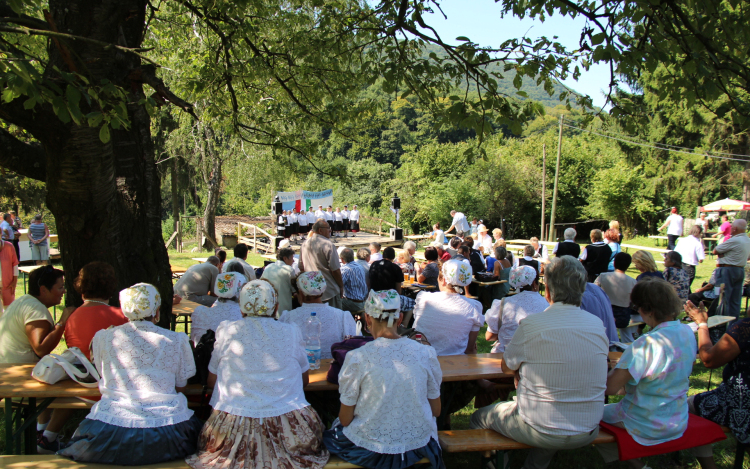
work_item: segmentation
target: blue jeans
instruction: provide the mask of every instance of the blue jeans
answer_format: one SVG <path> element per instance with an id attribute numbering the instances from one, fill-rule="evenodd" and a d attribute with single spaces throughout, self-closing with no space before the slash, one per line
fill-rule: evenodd
<path id="1" fill-rule="evenodd" d="M 718 285 L 724 284 L 724 295 L 722 304 L 718 307 L 722 308 L 722 315 L 731 316 L 738 318 L 740 313 L 744 276 L 744 269 L 740 267 L 718 267 L 716 280 Z"/>

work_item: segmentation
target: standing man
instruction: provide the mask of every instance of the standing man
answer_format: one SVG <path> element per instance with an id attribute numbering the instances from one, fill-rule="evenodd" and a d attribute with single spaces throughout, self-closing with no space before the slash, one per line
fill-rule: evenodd
<path id="1" fill-rule="evenodd" d="M 364 301 L 368 295 L 367 273 L 363 267 L 354 261 L 354 251 L 350 248 L 344 248 L 339 255 L 342 264 L 341 268 L 341 272 L 344 288 L 344 293 L 342 302 L 343 310 L 355 313 L 364 309 Z"/>
<path id="2" fill-rule="evenodd" d="M 687 274 L 689 279 L 689 287 L 691 286 L 696 274 L 696 268 L 699 263 L 702 263 L 705 257 L 702 236 L 703 230 L 701 225 L 695 224 L 691 229 L 690 236 L 679 239 L 674 250 L 679 253 L 682 257 L 683 268 Z"/>
<path id="3" fill-rule="evenodd" d="M 3 216 L 3 220 L 0 224 L 0 229 L 2 232 L 2 240 L 7 241 L 13 244 L 14 236 L 14 232 L 11 223 L 11 217 L 10 213 L 4 213 Z"/>
<path id="4" fill-rule="evenodd" d="M 747 222 L 743 219 L 736 219 L 731 226 L 731 238 L 716 247 L 712 252 L 720 258 L 717 267 L 717 285 L 724 284 L 724 315 L 739 318 L 744 276 L 744 268 L 750 255 L 750 240 L 746 234 Z"/>
<path id="5" fill-rule="evenodd" d="M 348 237 L 348 232 L 350 228 L 350 213 L 348 209 L 348 205 L 344 205 L 344 210 L 340 213 L 342 214 L 343 224 L 342 228 L 344 232 L 344 238 Z"/>
<path id="6" fill-rule="evenodd" d="M 671 208 L 671 213 L 664 224 L 658 229 L 660 231 L 667 227 L 668 246 L 667 250 L 674 250 L 676 241 L 683 234 L 683 217 L 678 214 L 676 206 Z"/>
<path id="7" fill-rule="evenodd" d="M 357 205 L 354 205 L 352 210 L 349 215 L 350 223 L 350 228 L 352 232 L 352 237 L 354 237 L 356 232 L 360 230 L 359 222 L 360 218 L 360 213 L 359 213 Z"/>
<path id="8" fill-rule="evenodd" d="M 450 213 L 453 218 L 452 225 L 444 233 L 449 233 L 455 228 L 458 237 L 463 238 L 470 235 L 470 227 L 465 215 L 463 213 L 452 210 Z"/>
<path id="9" fill-rule="evenodd" d="M 22 221 L 17 215 L 16 211 L 12 210 L 10 212 L 12 220 L 11 225 L 13 229 L 14 237 L 13 243 L 16 253 L 18 259 L 20 260 L 20 250 L 19 245 L 20 231 L 23 227 Z"/>
<path id="10" fill-rule="evenodd" d="M 310 271 L 319 271 L 326 280 L 326 289 L 322 296 L 322 301 L 335 308 L 342 309 L 342 297 L 344 288 L 339 257 L 333 242 L 329 239 L 331 228 L 325 220 L 317 220 L 313 226 L 312 231 L 307 240 L 302 244 L 299 267 L 301 272 Z"/>
<path id="11" fill-rule="evenodd" d="M 547 468 L 556 450 L 580 448 L 589 444 L 598 436 L 600 421 L 603 415 L 609 345 L 602 320 L 579 308 L 586 288 L 586 270 L 573 256 L 562 256 L 553 260 L 545 269 L 545 296 L 551 306 L 542 312 L 528 316 L 521 321 L 510 342 L 506 347 L 500 364 L 504 372 L 516 375 L 517 399 L 481 407 L 471 416 L 470 429 L 492 429 L 519 442 L 532 446 L 523 467 L 529 469 Z"/>

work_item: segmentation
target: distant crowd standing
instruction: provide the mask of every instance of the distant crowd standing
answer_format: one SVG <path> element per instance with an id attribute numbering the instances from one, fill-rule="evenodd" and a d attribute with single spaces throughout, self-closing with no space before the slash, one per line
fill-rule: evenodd
<path id="1" fill-rule="evenodd" d="M 651 446 L 679 438 L 686 431 L 689 412 L 730 427 L 740 443 L 750 443 L 749 420 L 735 418 L 750 411 L 747 369 L 750 356 L 750 318 L 736 321 L 715 345 L 709 338 L 706 307 L 689 302 L 690 277 L 678 248 L 667 255 L 662 273 L 649 252 L 621 253 L 622 236 L 615 221 L 607 231 L 592 230 L 591 244 L 581 250 L 570 227 L 553 247 L 534 238 L 519 258 L 511 255 L 499 229 L 489 231 L 479 219 L 473 224 L 456 211 L 451 227 L 443 232 L 437 224 L 420 263 L 414 242 L 407 242 L 400 251 L 374 243 L 357 251 L 336 247 L 331 238 L 338 225 L 320 217 L 310 224 L 298 256 L 286 241 L 277 252 L 277 261 L 258 273 L 247 262 L 248 246 L 237 244 L 232 260 L 218 254 L 188 269 L 173 289 L 178 296 L 201 304 L 194 312 L 191 336 L 158 327 L 163 298 L 154 285 L 140 283 L 118 292 L 115 269 L 102 262 L 89 263 L 76 274 L 75 286 L 85 303 L 65 309 L 56 323 L 47 309 L 61 303 L 65 291 L 64 272 L 47 265 L 30 273 L 29 293 L 12 302 L 0 319 L 0 363 L 34 363 L 54 350 L 64 336 L 68 346 L 78 346 L 100 371 L 100 397 L 66 444 L 58 435 L 71 410 L 44 411 L 38 418 L 38 450 L 86 462 L 114 465 L 145 465 L 183 458 L 193 468 L 287 467 L 296 469 L 323 468 L 333 454 L 350 463 L 373 469 L 404 469 L 426 458 L 434 468 L 445 468 L 438 439 L 436 417 L 476 399 L 470 428 L 492 429 L 530 447 L 524 468 L 546 468 L 557 450 L 584 447 L 597 438 L 600 420 L 623 428 L 641 445 Z M 330 359 L 333 346 L 363 330 L 373 337 L 347 351 L 338 376 L 337 419 L 328 422 L 305 392 L 311 377 L 303 330 L 313 313 L 321 325 L 321 356 Z M 486 322 L 485 337 L 503 357 L 498 366 L 515 380 L 517 397 L 495 402 L 499 384 L 484 380 L 443 384 L 439 357 L 476 353 L 479 333 Z M 733 221 L 730 239 L 716 248 L 721 257 L 715 280 L 734 281 L 750 254 L 744 220 Z M 722 384 L 714 390 L 687 398 L 689 379 L 696 353 L 707 368 L 724 367 Z M 205 365 L 205 385 L 213 389 L 207 422 L 200 421 L 188 406 L 189 380 L 199 375 Z M 493 300 L 486 314 L 472 292 L 476 274 L 509 280 L 492 289 Z M 632 342 L 612 371 L 608 371 L 608 351 L 618 340 Z M 214 348 L 206 365 L 197 363 L 190 345 L 200 348 L 212 339 Z M 692 450 L 704 469 L 715 468 L 710 445 Z M 404 287 L 409 278 L 437 288 L 410 296 Z M 606 463 L 618 459 L 616 445 L 596 446 Z M 698 338 L 676 318 L 684 309 L 697 326 Z M 637 337 L 629 324 L 635 318 L 651 329 Z M 675 247 L 692 250 L 699 264 L 695 241 L 678 241 Z M 412 340 L 403 330 L 410 325 L 428 340 Z M 641 274 L 634 280 L 625 273 L 632 262 Z M 605 395 L 624 395 L 617 404 L 605 404 Z M 119 309 L 108 305 L 117 294 Z M 446 233 L 458 231 L 447 245 Z M 544 296 L 538 293 L 544 275 Z"/>

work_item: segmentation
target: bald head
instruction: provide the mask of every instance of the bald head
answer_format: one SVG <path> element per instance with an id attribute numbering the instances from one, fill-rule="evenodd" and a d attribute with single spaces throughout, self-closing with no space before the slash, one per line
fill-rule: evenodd
<path id="1" fill-rule="evenodd" d="M 747 229 L 747 221 L 743 219 L 737 219 L 732 222 L 731 229 L 731 234 L 732 236 L 744 233 L 746 233 Z"/>

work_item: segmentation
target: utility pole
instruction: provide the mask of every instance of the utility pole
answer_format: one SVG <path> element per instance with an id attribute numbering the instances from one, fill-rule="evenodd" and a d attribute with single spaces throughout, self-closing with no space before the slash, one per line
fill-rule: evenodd
<path id="1" fill-rule="evenodd" d="M 550 228 L 548 241 L 552 241 L 555 239 L 554 234 L 555 217 L 558 187 L 558 183 L 560 164 L 562 141 L 563 121 L 564 117 L 562 114 L 560 117 L 557 156 L 554 185 L 550 224 Z"/>
<path id="2" fill-rule="evenodd" d="M 541 234 L 540 238 L 543 242 L 545 239 L 545 220 L 546 184 L 546 144 L 543 144 L 543 156 L 542 179 L 542 194 L 541 217 Z"/>

